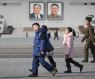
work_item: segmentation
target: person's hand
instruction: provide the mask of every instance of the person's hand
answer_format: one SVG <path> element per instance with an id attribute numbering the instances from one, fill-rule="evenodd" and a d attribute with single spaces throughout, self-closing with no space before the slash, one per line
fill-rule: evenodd
<path id="1" fill-rule="evenodd" d="M 41 55 L 45 55 L 46 54 L 42 51 L 41 50 Z"/>
<path id="2" fill-rule="evenodd" d="M 51 52 L 47 52 L 46 54 L 47 58 L 48 56 L 52 56 L 53 55 L 53 51 Z"/>

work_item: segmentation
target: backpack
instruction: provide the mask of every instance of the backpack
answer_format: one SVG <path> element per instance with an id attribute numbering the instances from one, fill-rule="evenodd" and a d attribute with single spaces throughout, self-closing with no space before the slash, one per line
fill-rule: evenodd
<path id="1" fill-rule="evenodd" d="M 43 32 L 41 32 L 40 35 L 40 39 L 45 40 L 46 44 L 45 52 L 51 52 L 55 49 L 54 48 L 50 42 L 49 37 L 50 39 L 50 34 L 51 33 L 47 34 Z M 48 37 L 48 35 L 49 35 L 49 36 Z"/>

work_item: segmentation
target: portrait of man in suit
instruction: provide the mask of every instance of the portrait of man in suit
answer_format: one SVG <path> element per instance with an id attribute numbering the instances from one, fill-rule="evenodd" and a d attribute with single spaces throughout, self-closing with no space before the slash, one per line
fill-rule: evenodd
<path id="1" fill-rule="evenodd" d="M 61 3 L 48 3 L 48 13 L 47 18 L 50 19 L 62 19 L 62 8 Z"/>
<path id="2" fill-rule="evenodd" d="M 30 13 L 31 11 L 30 15 L 30 19 L 44 19 L 44 11 L 43 7 L 44 9 L 43 5 L 42 7 L 43 3 L 36 3 L 32 4 L 31 2 L 32 6 L 30 4 Z"/>

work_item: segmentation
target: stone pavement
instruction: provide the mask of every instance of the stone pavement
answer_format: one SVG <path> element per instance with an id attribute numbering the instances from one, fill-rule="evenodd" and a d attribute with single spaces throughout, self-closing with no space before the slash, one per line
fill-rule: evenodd
<path id="1" fill-rule="evenodd" d="M 4 38 L 6 37 L 1 37 L 0 40 L 0 58 L 7 58 L 5 57 L 10 58 L 31 58 L 32 49 L 33 43 L 33 37 L 26 38 L 24 37 L 8 37 Z M 60 37 L 60 40 L 53 40 L 53 38 L 50 39 L 51 42 L 55 49 L 54 53 L 54 57 L 63 57 L 64 53 L 63 43 L 62 45 L 63 38 L 61 37 Z M 81 43 L 81 36 L 80 38 L 76 38 L 75 41 L 75 57 L 83 57 L 83 49 L 84 43 Z M 92 56 L 90 52 L 90 58 Z"/>
<path id="2" fill-rule="evenodd" d="M 32 58 L 0 58 L 0 79 L 95 79 L 95 63 L 91 63 L 89 62 L 93 59 L 91 57 L 88 63 L 82 63 L 84 66 L 83 72 L 81 73 L 80 73 L 78 68 L 72 65 L 72 69 L 73 73 L 69 74 L 64 74 L 64 72 L 66 69 L 65 65 L 64 58 L 55 58 L 56 63 L 57 61 L 58 74 L 55 75 L 57 76 L 51 77 L 53 76 L 40 65 L 39 70 L 39 77 L 35 78 L 30 78 L 27 76 L 31 73 L 27 70 L 30 68 L 31 68 L 31 64 Z M 75 60 L 81 63 L 82 58 L 74 58 Z M 46 60 L 48 61 L 47 58 Z"/>

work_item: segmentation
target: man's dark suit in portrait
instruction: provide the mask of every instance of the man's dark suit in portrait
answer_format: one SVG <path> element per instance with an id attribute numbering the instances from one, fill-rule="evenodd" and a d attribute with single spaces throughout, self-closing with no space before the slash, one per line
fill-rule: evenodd
<path id="1" fill-rule="evenodd" d="M 37 19 L 43 19 L 43 14 L 41 14 L 41 5 L 39 4 L 34 4 L 33 7 L 33 12 L 34 13 L 30 14 L 30 18 Z"/>
<path id="2" fill-rule="evenodd" d="M 44 15 L 40 14 L 38 16 L 33 13 L 31 15 L 30 13 L 30 18 L 33 18 L 36 19 L 34 18 L 39 19 L 43 18 L 43 16 Z"/>

